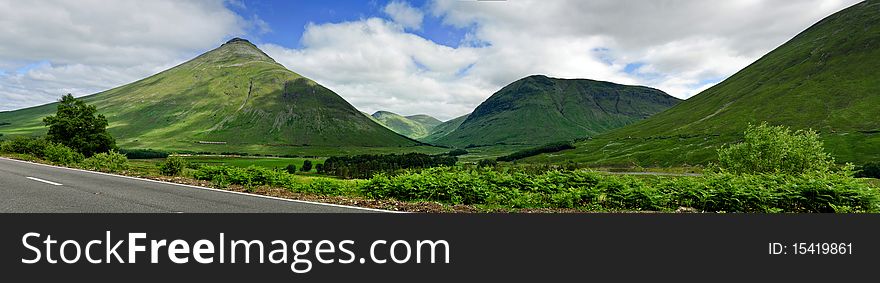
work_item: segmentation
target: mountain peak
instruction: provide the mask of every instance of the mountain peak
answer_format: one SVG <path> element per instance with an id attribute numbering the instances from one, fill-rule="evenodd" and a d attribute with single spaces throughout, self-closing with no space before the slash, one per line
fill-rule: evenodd
<path id="1" fill-rule="evenodd" d="M 247 43 L 252 44 L 251 42 L 245 39 L 239 38 L 240 37 L 235 37 L 226 42 L 225 44 L 238 43 Z"/>
<path id="2" fill-rule="evenodd" d="M 229 40 L 217 48 L 199 56 L 201 62 L 226 62 L 224 63 L 235 62 L 240 63 L 254 61 L 261 61 L 273 63 L 278 63 L 255 45 L 246 39 L 236 37 Z"/>

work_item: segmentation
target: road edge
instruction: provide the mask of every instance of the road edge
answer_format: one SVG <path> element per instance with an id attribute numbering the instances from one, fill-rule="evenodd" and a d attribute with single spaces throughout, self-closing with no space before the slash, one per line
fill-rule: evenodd
<path id="1" fill-rule="evenodd" d="M 302 200 L 282 198 L 270 196 L 240 192 L 218 189 L 192 185 L 142 178 L 87 170 L 39 163 L 15 159 L 4 157 L 0 157 L 0 159 L 30 164 L 82 172 L 108 176 L 117 177 L 135 180 L 171 185 L 180 186 L 195 189 L 234 194 L 246 196 L 270 199 L 291 202 L 334 207 L 362 210 L 386 213 L 409 213 L 402 211 L 396 211 L 380 209 L 344 205 L 318 202 Z"/>

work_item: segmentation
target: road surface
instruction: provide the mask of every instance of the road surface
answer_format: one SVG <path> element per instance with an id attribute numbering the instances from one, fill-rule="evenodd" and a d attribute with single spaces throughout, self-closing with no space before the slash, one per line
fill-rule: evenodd
<path id="1" fill-rule="evenodd" d="M 0 212 L 11 213 L 52 212 L 91 213 L 225 213 L 254 212 L 273 213 L 277 212 L 290 213 L 336 213 L 381 212 L 377 210 L 327 204 L 289 200 L 182 185 L 37 164 L 3 158 L 0 158 Z"/>

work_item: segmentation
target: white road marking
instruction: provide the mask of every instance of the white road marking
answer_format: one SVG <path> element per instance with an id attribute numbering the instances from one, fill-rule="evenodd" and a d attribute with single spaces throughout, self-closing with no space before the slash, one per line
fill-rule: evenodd
<path id="1" fill-rule="evenodd" d="M 54 182 L 41 179 L 33 177 L 25 177 L 28 179 L 44 183 L 57 186 L 61 186 L 62 184 Z"/>

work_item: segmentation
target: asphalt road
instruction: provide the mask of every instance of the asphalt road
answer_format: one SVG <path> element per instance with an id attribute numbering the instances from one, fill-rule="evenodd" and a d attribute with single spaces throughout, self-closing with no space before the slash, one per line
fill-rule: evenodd
<path id="1" fill-rule="evenodd" d="M 98 173 L 43 165 L 8 159 L 0 158 L 0 212 L 11 213 L 143 213 L 338 213 L 377 212 L 380 211 L 343 206 L 286 200 L 247 194 L 236 193 Z"/>

